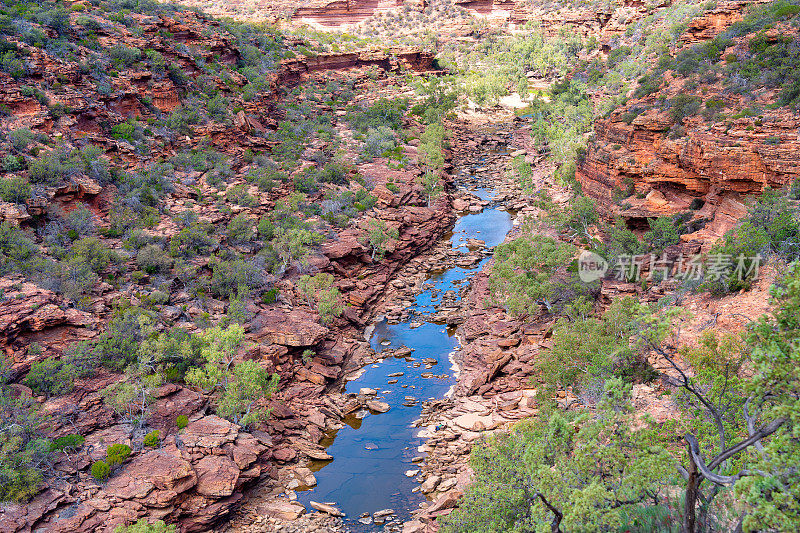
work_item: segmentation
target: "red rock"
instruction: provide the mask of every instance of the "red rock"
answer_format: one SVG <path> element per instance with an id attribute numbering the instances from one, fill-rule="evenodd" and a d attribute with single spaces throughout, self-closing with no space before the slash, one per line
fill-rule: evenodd
<path id="1" fill-rule="evenodd" d="M 295 347 L 313 346 L 321 341 L 328 332 L 328 328 L 319 324 L 313 315 L 299 309 L 294 309 L 288 312 L 281 309 L 270 309 L 261 312 L 254 322 L 258 328 L 255 334 L 257 339 L 264 339 L 279 345 Z"/>
<path id="2" fill-rule="evenodd" d="M 210 455 L 205 457 L 195 464 L 194 468 L 197 473 L 197 492 L 202 495 L 218 498 L 230 496 L 234 491 L 240 472 L 239 468 L 231 459 L 226 456 L 216 455 Z"/>

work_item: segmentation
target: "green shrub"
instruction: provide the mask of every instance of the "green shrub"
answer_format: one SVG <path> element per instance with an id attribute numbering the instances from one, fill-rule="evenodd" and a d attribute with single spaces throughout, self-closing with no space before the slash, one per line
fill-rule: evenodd
<path id="1" fill-rule="evenodd" d="M 254 207 L 259 204 L 258 200 L 247 192 L 247 187 L 243 184 L 237 184 L 226 191 L 226 199 L 228 202 L 247 207 Z"/>
<path id="2" fill-rule="evenodd" d="M 68 450 L 75 450 L 81 447 L 85 443 L 85 438 L 77 433 L 65 436 L 56 439 L 51 443 L 50 450 L 51 452 Z"/>
<path id="3" fill-rule="evenodd" d="M 231 219 L 227 227 L 227 232 L 226 232 L 228 240 L 231 244 L 241 244 L 249 242 L 253 239 L 254 235 L 253 228 L 253 224 L 250 218 L 245 213 L 240 213 Z"/>
<path id="4" fill-rule="evenodd" d="M 137 254 L 136 261 L 139 268 L 150 274 L 162 273 L 169 272 L 172 266 L 173 261 L 162 248 L 163 247 L 153 244 L 149 244 L 141 248 Z"/>
<path id="5" fill-rule="evenodd" d="M 136 360 L 140 344 L 153 332 L 153 319 L 152 314 L 138 307 L 129 307 L 117 310 L 105 331 L 100 336 L 94 347 L 94 352 L 102 364 L 115 371 L 121 371 Z"/>
<path id="6" fill-rule="evenodd" d="M 273 287 L 263 293 L 262 298 L 262 303 L 269 305 L 275 303 L 277 299 L 279 292 L 277 288 Z"/>
<path id="7" fill-rule="evenodd" d="M 538 316 L 543 306 L 549 313 L 557 313 L 569 306 L 576 304 L 589 294 L 587 286 L 580 283 L 575 274 L 568 269 L 575 256 L 575 247 L 535 233 L 529 236 L 522 236 L 498 246 L 494 254 L 495 262 L 490 275 L 489 285 L 493 301 L 506 308 L 508 312 L 515 316 Z"/>
<path id="8" fill-rule="evenodd" d="M 94 479 L 101 482 L 107 480 L 110 474 L 111 469 L 108 463 L 103 460 L 98 460 L 92 464 L 91 469 L 91 474 Z"/>
<path id="9" fill-rule="evenodd" d="M 768 188 L 737 226 L 725 234 L 722 241 L 712 248 L 709 254 L 727 256 L 732 259 L 734 267 L 738 266 L 740 256 L 744 258 L 742 266 L 746 275 L 740 280 L 738 275 L 716 280 L 707 280 L 699 287 L 715 294 L 723 294 L 750 288 L 755 271 L 750 269 L 757 260 L 753 259 L 759 254 L 763 257 L 777 256 L 789 263 L 800 258 L 800 212 L 781 191 Z"/>
<path id="10" fill-rule="evenodd" d="M 628 256 L 637 255 L 643 252 L 645 248 L 636 235 L 630 230 L 622 217 L 618 217 L 613 226 L 605 228 L 606 238 L 604 242 L 597 246 L 597 250 L 600 255 L 607 259 L 612 266 L 615 266 L 618 256 Z"/>
<path id="11" fill-rule="evenodd" d="M 43 469 L 49 465 L 47 456 L 50 449 L 50 441 L 41 436 L 41 431 L 46 425 L 46 419 L 39 414 L 37 402 L 28 395 L 22 394 L 8 386 L 9 368 L 4 357 L 0 356 L 0 501 L 26 502 L 39 492 L 43 478 Z"/>
<path id="12" fill-rule="evenodd" d="M 680 123 L 687 117 L 695 115 L 700 110 L 701 101 L 699 97 L 684 94 L 680 94 L 670 100 L 671 109 L 670 114 L 671 118 L 674 123 Z"/>
<path id="13" fill-rule="evenodd" d="M 152 447 L 154 448 L 159 446 L 161 438 L 159 430 L 155 430 L 150 432 L 144 437 L 143 441 L 143 445 L 148 447 Z"/>
<path id="14" fill-rule="evenodd" d="M 145 519 L 143 518 L 131 525 L 127 526 L 117 526 L 114 531 L 114 533 L 176 533 L 176 525 L 167 525 L 162 520 L 158 520 L 151 524 Z"/>
<path id="15" fill-rule="evenodd" d="M 650 230 L 643 235 L 643 240 L 649 247 L 649 251 L 656 254 L 661 254 L 666 247 L 680 243 L 680 234 L 672 217 L 659 217 L 655 219 L 648 219 L 648 222 Z"/>
<path id="16" fill-rule="evenodd" d="M 263 286 L 264 280 L 263 272 L 253 260 L 237 259 L 230 261 L 223 260 L 215 257 L 209 263 L 212 270 L 211 289 L 212 294 L 217 296 L 226 298 L 236 294 L 243 288 L 249 290 L 259 289 Z"/>
<path id="17" fill-rule="evenodd" d="M 185 415 L 179 415 L 176 419 L 176 426 L 179 430 L 184 428 L 187 427 L 189 420 L 188 422 L 188 417 Z"/>
<path id="18" fill-rule="evenodd" d="M 114 444 L 107 447 L 106 460 L 108 466 L 112 468 L 123 463 L 131 454 L 132 451 L 130 446 L 122 444 Z"/>
<path id="19" fill-rule="evenodd" d="M 27 199 L 31 197 L 31 185 L 24 179 L 15 177 L 6 179 L 0 178 L 0 199 L 6 202 L 17 203 L 24 203 Z"/>
<path id="20" fill-rule="evenodd" d="M 108 51 L 109 56 L 116 65 L 120 67 L 128 67 L 139 61 L 142 56 L 142 52 L 138 48 L 126 46 L 122 44 L 117 44 L 110 48 Z"/>
<path id="21" fill-rule="evenodd" d="M 18 151 L 23 151 L 33 142 L 36 137 L 33 131 L 28 128 L 19 128 L 9 132 L 8 137 L 13 148 Z"/>
<path id="22" fill-rule="evenodd" d="M 345 166 L 338 163 L 330 162 L 325 165 L 318 174 L 317 180 L 324 183 L 341 184 L 346 184 L 349 180 L 348 170 Z"/>
<path id="23" fill-rule="evenodd" d="M 351 107 L 348 112 L 347 119 L 354 128 L 365 134 L 371 128 L 375 129 L 382 126 L 388 127 L 394 130 L 398 130 L 402 125 L 403 116 L 408 106 L 408 101 L 405 99 L 399 99 L 391 100 L 384 98 L 380 98 L 372 106 L 365 108 Z"/>
<path id="24" fill-rule="evenodd" d="M 293 181 L 295 191 L 302 193 L 311 193 L 316 192 L 319 188 L 315 178 L 315 172 L 308 170 L 300 175 L 295 177 Z"/>
<path id="25" fill-rule="evenodd" d="M 29 174 L 29 178 L 32 183 L 47 185 L 59 185 L 63 179 L 76 173 L 83 167 L 82 163 L 76 152 L 60 148 L 46 153 L 42 155 L 37 159 L 30 162 L 28 170 Z"/>
<path id="26" fill-rule="evenodd" d="M 49 357 L 39 362 L 32 363 L 24 382 L 29 387 L 38 394 L 44 394 L 48 396 L 55 396 L 67 394 L 74 389 L 74 383 L 76 379 L 90 375 L 94 370 L 96 358 L 92 353 L 88 344 L 75 343 L 59 358 Z"/>
<path id="27" fill-rule="evenodd" d="M 170 243 L 170 254 L 175 257 L 193 257 L 199 254 L 204 254 L 208 253 L 217 247 L 217 242 L 211 235 L 213 232 L 213 226 L 205 224 L 195 223 L 183 229 L 171 238 Z"/>
<path id="28" fill-rule="evenodd" d="M 37 267 L 41 263 L 41 259 L 38 246 L 33 243 L 21 229 L 4 221 L 0 223 L 0 275 L 4 275 L 13 271 L 28 273 Z"/>
<path id="29" fill-rule="evenodd" d="M 74 242 L 68 255 L 68 260 L 78 261 L 86 264 L 94 273 L 101 273 L 110 265 L 111 261 L 117 259 L 116 254 L 106 246 L 97 237 L 87 237 Z"/>

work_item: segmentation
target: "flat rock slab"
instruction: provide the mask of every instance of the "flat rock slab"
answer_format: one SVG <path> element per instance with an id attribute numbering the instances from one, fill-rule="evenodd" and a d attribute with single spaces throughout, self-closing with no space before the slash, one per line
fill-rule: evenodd
<path id="1" fill-rule="evenodd" d="M 320 342 L 328 332 L 328 328 L 319 324 L 315 316 L 309 313 L 296 309 L 289 311 L 278 309 L 272 309 L 260 312 L 255 322 L 260 326 L 255 337 L 260 340 L 265 339 L 280 345 L 294 347 L 312 346 Z"/>

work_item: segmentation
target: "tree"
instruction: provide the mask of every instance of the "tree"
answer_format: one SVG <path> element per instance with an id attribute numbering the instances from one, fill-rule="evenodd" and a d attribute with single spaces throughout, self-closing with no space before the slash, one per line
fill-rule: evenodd
<path id="1" fill-rule="evenodd" d="M 275 248 L 282 262 L 281 269 L 285 271 L 293 261 L 298 261 L 303 264 L 310 252 L 310 247 L 315 241 L 314 235 L 309 229 L 301 227 L 294 227 L 287 229 L 281 227 L 275 229 Z"/>
<path id="2" fill-rule="evenodd" d="M 331 322 L 333 318 L 341 315 L 343 308 L 340 291 L 335 287 L 333 287 L 334 277 L 326 273 L 321 273 L 314 276 L 305 275 L 300 277 L 298 281 L 298 286 L 305 295 L 308 305 L 312 307 L 315 300 L 323 324 Z"/>
<path id="3" fill-rule="evenodd" d="M 651 311 L 629 296 L 614 301 L 601 317 L 571 316 L 560 318 L 553 329 L 552 344 L 537 360 L 537 366 L 542 372 L 543 384 L 540 389 L 540 396 L 551 397 L 555 386 L 564 389 L 571 387 L 592 404 L 599 397 L 607 380 L 615 376 L 631 382 L 638 377 L 637 372 L 640 368 L 647 367 L 641 348 L 634 340 L 633 335 L 638 326 L 640 318 Z"/>
<path id="4" fill-rule="evenodd" d="M 444 162 L 443 144 L 445 136 L 445 130 L 443 124 L 436 122 L 428 125 L 420 137 L 420 145 L 419 147 L 420 159 L 429 172 L 438 173 L 444 166 Z"/>
<path id="5" fill-rule="evenodd" d="M 259 400 L 269 398 L 277 388 L 278 376 L 270 374 L 253 361 L 245 361 L 235 364 L 235 358 L 244 340 L 244 329 L 236 323 L 224 329 L 217 327 L 211 328 L 199 334 L 203 344 L 200 351 L 203 365 L 189 370 L 186 375 L 186 382 L 201 389 L 205 392 L 214 394 L 217 400 L 217 413 L 235 423 L 245 426 L 265 419 L 270 411 L 256 406 Z"/>
<path id="6" fill-rule="evenodd" d="M 543 305 L 551 313 L 560 311 L 566 306 L 589 294 L 587 286 L 580 283 L 574 273 L 570 272 L 568 268 L 575 258 L 576 249 L 572 246 L 538 234 L 521 236 L 497 247 L 494 256 L 495 261 L 490 274 L 489 285 L 494 302 L 505 307 L 513 316 L 537 315 Z"/>
<path id="7" fill-rule="evenodd" d="M 422 185 L 427 198 L 427 206 L 430 207 L 434 199 L 436 199 L 443 190 L 441 178 L 434 172 L 426 172 L 422 177 Z"/>
<path id="8" fill-rule="evenodd" d="M 594 200 L 583 196 L 578 196 L 571 202 L 570 207 L 564 217 L 563 225 L 572 238 L 579 236 L 584 237 L 587 241 L 591 239 L 589 231 L 590 226 L 598 222 L 598 217 Z"/>
<path id="9" fill-rule="evenodd" d="M 27 501 L 38 493 L 43 479 L 43 472 L 48 463 L 49 452 L 51 443 L 40 433 L 44 418 L 39 414 L 38 406 L 33 398 L 20 389 L 13 388 L 9 382 L 8 364 L 0 355 L 0 501 Z"/>
<path id="10" fill-rule="evenodd" d="M 367 224 L 367 242 L 372 249 L 371 257 L 373 260 L 377 257 L 382 260 L 385 254 L 387 245 L 390 241 L 399 239 L 399 233 L 398 229 L 390 227 L 382 219 L 370 219 Z"/>
<path id="11" fill-rule="evenodd" d="M 673 383 L 711 423 L 712 431 L 689 431 L 684 436 L 687 452 L 687 466 L 678 468 L 686 481 L 682 531 L 689 533 L 707 530 L 706 510 L 722 488 L 733 486 L 737 495 L 748 504 L 738 522 L 744 530 L 795 530 L 800 527 L 800 475 L 797 468 L 800 446 L 796 428 L 800 418 L 800 372 L 797 365 L 800 360 L 800 267 L 795 262 L 786 277 L 771 290 L 777 310 L 750 326 L 747 350 L 732 345 L 720 356 L 718 343 L 705 339 L 701 346 L 715 360 L 716 371 L 709 374 L 701 370 L 698 376 L 689 375 L 678 363 L 676 341 L 668 343 L 649 342 L 649 346 L 669 363 L 674 371 Z M 746 351 L 751 351 L 752 379 L 742 382 L 737 369 L 744 366 Z"/>
<path id="12" fill-rule="evenodd" d="M 657 432 L 655 425 L 646 418 L 634 424 L 635 414 L 630 401 L 631 386 L 612 378 L 606 385 L 602 399 L 595 413 L 554 412 L 520 423 L 507 434 L 500 434 L 474 447 L 471 463 L 476 479 L 466 491 L 460 506 L 441 521 L 443 533 L 452 533 L 481 531 L 510 532 L 614 531 L 625 525 L 626 517 L 647 505 L 659 505 L 662 500 L 661 490 L 669 480 L 672 458 L 663 447 L 652 444 Z"/>

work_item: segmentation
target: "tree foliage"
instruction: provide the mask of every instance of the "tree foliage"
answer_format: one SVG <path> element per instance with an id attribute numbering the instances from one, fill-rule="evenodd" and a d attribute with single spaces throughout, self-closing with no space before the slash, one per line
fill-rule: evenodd
<path id="1" fill-rule="evenodd" d="M 568 268 L 575 258 L 577 252 L 574 247 L 538 234 L 522 236 L 497 246 L 494 256 L 495 262 L 491 271 L 489 284 L 494 302 L 503 305 L 513 316 L 537 315 L 543 306 L 550 313 L 559 312 L 582 297 L 588 295 L 588 289 L 577 280 L 577 276 Z"/>
<path id="2" fill-rule="evenodd" d="M 627 514 L 642 506 L 659 504 L 664 500 L 659 491 L 670 480 L 669 473 L 673 460 L 664 447 L 652 443 L 657 429 L 648 421 L 634 423 L 635 416 L 630 400 L 630 387 L 617 378 L 607 381 L 602 400 L 594 413 L 555 413 L 520 423 L 509 433 L 496 436 L 474 447 L 471 464 L 475 472 L 475 481 L 466 491 L 461 506 L 441 521 L 445 533 L 484 531 L 510 532 L 613 531 L 624 526 Z"/>
<path id="3" fill-rule="evenodd" d="M 244 340 L 244 331 L 241 326 L 234 324 L 224 329 L 217 327 L 211 328 L 198 335 L 203 343 L 200 352 L 202 366 L 191 368 L 186 375 L 186 382 L 215 395 L 217 402 L 217 413 L 235 423 L 245 426 L 262 421 L 268 416 L 269 411 L 257 405 L 260 400 L 268 399 L 277 387 L 278 375 L 271 375 L 252 360 L 236 362 L 236 356 Z"/>

